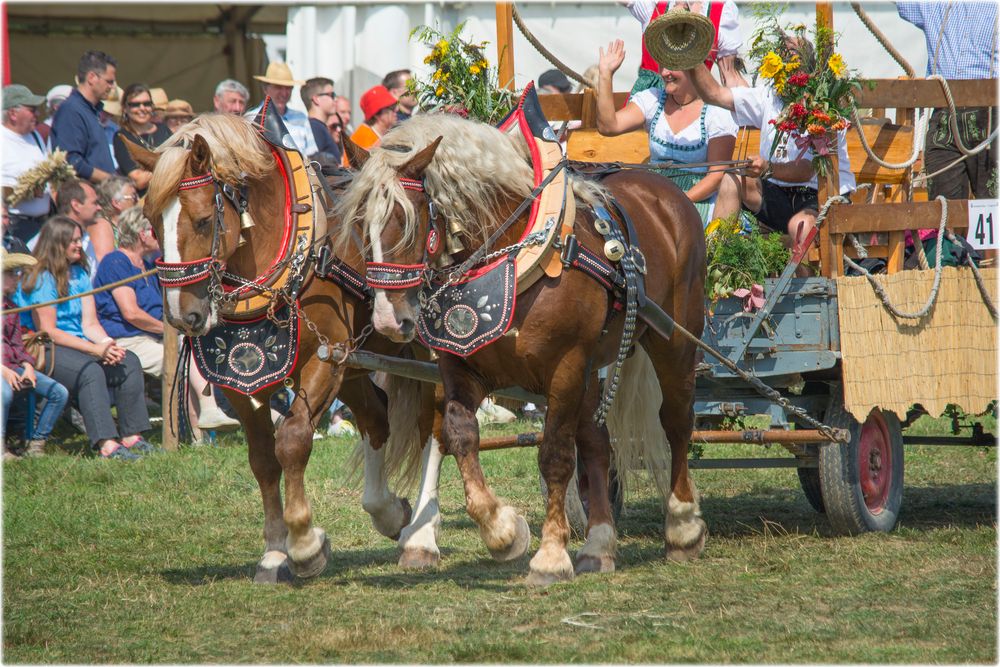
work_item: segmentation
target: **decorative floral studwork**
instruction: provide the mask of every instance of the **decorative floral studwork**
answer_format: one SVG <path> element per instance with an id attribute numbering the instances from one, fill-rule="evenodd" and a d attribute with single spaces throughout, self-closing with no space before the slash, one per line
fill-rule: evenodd
<path id="1" fill-rule="evenodd" d="M 419 26 L 411 32 L 411 40 L 415 38 L 430 47 L 432 51 L 424 58 L 424 63 L 435 68 L 427 81 L 415 76 L 407 82 L 408 89 L 416 97 L 421 108 L 426 111 L 437 110 L 455 113 L 494 125 L 501 120 L 515 107 L 517 99 L 514 92 L 500 86 L 496 69 L 491 67 L 484 54 L 487 43 L 471 44 L 461 38 L 464 22 L 447 35 L 426 26 Z"/>
<path id="2" fill-rule="evenodd" d="M 756 75 L 770 81 L 785 107 L 778 117 L 769 122 L 777 127 L 772 152 L 789 135 L 801 154 L 810 148 L 813 153 L 812 164 L 818 175 L 825 176 L 831 164 L 831 155 L 836 151 L 838 132 L 851 126 L 850 119 L 857 108 L 855 94 L 862 85 L 855 73 L 848 69 L 841 54 L 836 52 L 836 39 L 831 29 L 816 27 L 811 41 L 806 36 L 806 26 L 802 24 L 781 28 L 777 19 L 785 7 L 762 3 L 754 8 L 759 27 L 754 34 L 749 58 L 760 62 Z"/>

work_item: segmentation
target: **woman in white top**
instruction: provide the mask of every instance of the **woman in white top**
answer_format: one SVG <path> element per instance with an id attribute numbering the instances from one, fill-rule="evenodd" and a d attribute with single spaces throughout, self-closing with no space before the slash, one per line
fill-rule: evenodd
<path id="1" fill-rule="evenodd" d="M 622 39 L 609 44 L 607 51 L 600 49 L 597 97 L 597 128 L 603 136 L 614 136 L 645 127 L 649 135 L 650 162 L 704 163 L 731 160 L 738 129 L 729 111 L 704 104 L 683 72 L 660 68 L 664 89 L 651 88 L 633 95 L 623 109 L 614 109 L 612 79 L 624 60 L 625 53 Z M 724 173 L 720 168 L 693 167 L 657 170 L 683 189 L 699 211 L 705 225 L 710 221 L 716 195 Z"/>

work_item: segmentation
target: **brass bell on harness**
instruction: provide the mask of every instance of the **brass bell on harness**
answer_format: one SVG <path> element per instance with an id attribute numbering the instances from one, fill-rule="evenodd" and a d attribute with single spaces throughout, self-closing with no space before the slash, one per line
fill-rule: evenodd
<path id="1" fill-rule="evenodd" d="M 618 240 L 608 240 L 604 246 L 604 254 L 611 262 L 617 262 L 622 259 L 625 253 L 625 248 L 622 242 Z"/>
<path id="2" fill-rule="evenodd" d="M 245 210 L 240 214 L 241 222 L 241 228 L 242 230 L 253 228 L 255 224 L 251 216 L 247 210 Z"/>

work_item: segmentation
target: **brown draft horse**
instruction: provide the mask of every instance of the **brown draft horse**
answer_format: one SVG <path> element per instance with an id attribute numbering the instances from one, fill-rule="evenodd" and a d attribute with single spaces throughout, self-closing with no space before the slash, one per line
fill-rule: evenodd
<path id="1" fill-rule="evenodd" d="M 529 585 L 572 579 L 575 570 L 566 549 L 570 533 L 565 511 L 565 494 L 575 466 L 575 445 L 586 468 L 591 498 L 587 540 L 578 555 L 576 572 L 614 570 L 615 533 L 608 500 L 609 431 L 593 420 L 599 397 L 597 370 L 615 360 L 624 326 L 622 314 L 615 316 L 607 290 L 578 270 L 565 269 L 558 278 L 544 277 L 518 296 L 512 326 L 502 338 L 465 358 L 442 352 L 438 362 L 444 385 L 443 444 L 455 457 L 464 482 L 468 510 L 491 553 L 526 550 L 524 520 L 495 496 L 484 479 L 478 457 L 479 436 L 475 412 L 482 398 L 497 388 L 516 385 L 547 397 L 548 411 L 537 461 L 548 490 L 547 509 L 539 552 L 530 561 Z M 439 265 L 443 244 L 429 241 L 456 232 L 466 249 L 444 261 L 453 267 L 482 245 L 532 190 L 532 174 L 523 145 L 487 125 L 445 114 L 430 114 L 410 119 L 387 134 L 371 154 L 349 147 L 363 166 L 337 206 L 344 221 L 362 223 L 375 265 Z M 626 366 L 609 425 L 631 428 L 631 435 L 616 431 L 618 465 L 636 463 L 636 450 L 651 469 L 664 497 L 666 556 L 683 560 L 696 557 L 703 549 L 707 530 L 699 510 L 697 493 L 688 475 L 687 453 L 694 420 L 695 346 L 677 334 L 667 339 L 639 321 L 634 340 L 639 344 Z M 623 171 L 607 177 L 600 186 L 576 177 L 570 179 L 578 201 L 597 203 L 610 194 L 629 214 L 650 267 L 645 279 L 646 295 L 679 323 L 699 336 L 703 325 L 704 239 L 699 215 L 683 193 L 665 178 L 643 171 Z M 375 330 L 400 343 L 413 339 L 419 312 L 419 285 L 396 290 L 376 289 Z M 590 206 L 577 210 L 575 232 L 579 243 L 600 254 L 605 241 L 595 231 Z M 513 245 L 526 232 L 527 212 L 489 250 Z M 662 473 L 669 466 L 669 489 Z"/>
<path id="2" fill-rule="evenodd" d="M 364 374 L 319 357 L 320 338 L 301 320 L 297 365 L 292 373 L 295 401 L 276 434 L 267 401 L 274 387 L 258 391 L 254 401 L 241 393 L 225 390 L 245 429 L 251 467 L 259 485 L 263 501 L 265 551 L 257 566 L 255 581 L 272 582 L 319 575 L 329 558 L 329 539 L 321 528 L 313 526 L 311 508 L 303 485 L 317 422 L 337 394 L 353 410 L 363 435 L 365 487 L 362 504 L 379 532 L 395 539 L 411 520 L 410 504 L 390 491 L 386 480 L 408 463 L 415 465 L 433 424 L 433 396 L 408 381 L 390 380 L 388 415 L 386 395 Z M 206 114 L 183 127 L 154 153 L 132 144 L 128 147 L 136 162 L 154 173 L 143 208 L 161 242 L 164 262 L 173 263 L 217 259 L 229 273 L 249 280 L 264 274 L 278 254 L 287 203 L 286 182 L 278 168 L 276 152 L 247 120 L 231 115 Z M 333 345 L 357 338 L 371 319 L 368 305 L 330 281 L 311 277 L 299 293 L 302 312 Z M 204 335 L 220 320 L 220 302 L 208 279 L 184 286 L 164 287 L 165 313 L 173 327 L 190 336 Z M 223 184 L 245 188 L 248 211 L 256 225 L 241 232 L 241 218 L 233 205 L 213 196 Z M 364 348 L 383 353 L 399 353 L 401 346 L 373 335 Z M 363 275 L 364 263 L 358 249 L 348 249 L 339 257 Z M 285 486 L 284 504 L 279 484 L 283 473 Z M 188 180 L 204 176 L 205 186 Z M 312 209 L 322 215 L 315 198 Z"/>

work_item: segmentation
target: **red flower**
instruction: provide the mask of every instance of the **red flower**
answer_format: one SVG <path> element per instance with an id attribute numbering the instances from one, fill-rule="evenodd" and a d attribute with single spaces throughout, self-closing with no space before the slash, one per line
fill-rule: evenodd
<path id="1" fill-rule="evenodd" d="M 799 72 L 795 74 L 788 78 L 788 83 L 798 86 L 804 86 L 809 82 L 810 76 L 803 72 Z"/>
<path id="2" fill-rule="evenodd" d="M 807 111 L 804 105 L 797 103 L 793 103 L 790 108 L 790 114 L 792 118 L 801 118 L 807 116 Z"/>

